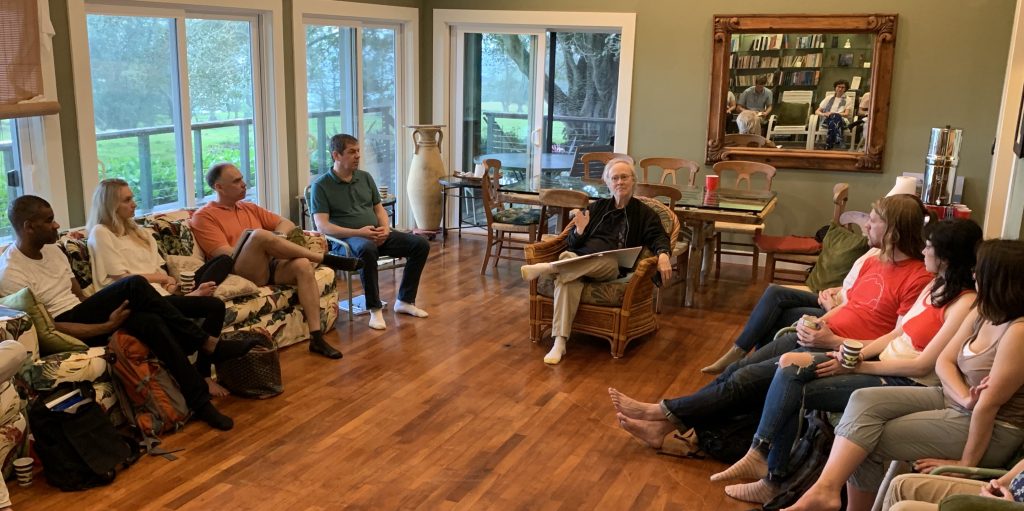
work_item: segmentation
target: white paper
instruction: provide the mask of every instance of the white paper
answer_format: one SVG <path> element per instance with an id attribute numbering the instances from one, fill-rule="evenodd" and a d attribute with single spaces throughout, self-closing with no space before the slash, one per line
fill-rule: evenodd
<path id="1" fill-rule="evenodd" d="M 642 247 L 633 247 L 621 249 L 605 251 L 557 261 L 550 263 L 556 268 L 570 266 L 586 259 L 598 257 L 611 257 L 615 258 L 619 267 L 628 268 L 633 268 L 638 260 Z"/>

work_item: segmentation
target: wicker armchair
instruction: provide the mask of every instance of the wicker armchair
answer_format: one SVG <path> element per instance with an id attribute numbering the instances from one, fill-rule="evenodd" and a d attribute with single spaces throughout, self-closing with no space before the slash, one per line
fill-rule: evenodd
<path id="1" fill-rule="evenodd" d="M 654 284 L 652 279 L 657 270 L 657 258 L 645 249 L 634 273 L 616 281 L 587 283 L 572 326 L 573 332 L 584 333 L 608 339 L 611 345 L 611 353 L 614 358 L 621 358 L 630 340 L 658 330 L 658 323 L 654 308 Z M 537 343 L 546 331 L 550 331 L 553 314 L 553 300 L 543 277 L 530 283 L 530 340 Z M 556 261 L 567 246 L 568 230 L 555 238 L 525 246 L 525 254 L 528 264 Z M 670 246 L 674 246 L 679 236 L 680 223 L 674 212 L 656 199 L 637 197 L 661 217 L 663 226 L 670 237 Z"/>

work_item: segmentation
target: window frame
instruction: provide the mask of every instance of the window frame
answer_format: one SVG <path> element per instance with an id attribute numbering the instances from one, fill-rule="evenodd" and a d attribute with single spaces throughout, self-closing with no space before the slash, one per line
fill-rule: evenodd
<path id="1" fill-rule="evenodd" d="M 294 56 L 295 98 L 297 154 L 297 191 L 299 196 L 312 181 L 309 172 L 310 158 L 304 147 L 309 135 L 308 120 L 308 87 L 307 80 L 305 26 L 309 24 L 335 24 L 357 29 L 356 43 L 361 47 L 362 28 L 395 28 L 396 74 L 396 153 L 397 160 L 396 181 L 402 188 L 407 179 L 408 167 L 401 164 L 412 158 L 411 136 L 404 136 L 404 126 L 414 124 L 418 111 L 418 29 L 419 9 L 329 0 L 294 0 L 292 25 Z M 412 225 L 407 193 L 397 193 L 396 223 L 401 229 Z M 357 100 L 362 103 L 362 58 L 357 62 Z M 362 114 L 359 110 L 357 123 L 360 139 L 363 131 Z"/>
<path id="2" fill-rule="evenodd" d="M 69 0 L 68 8 L 73 74 L 75 81 L 76 109 L 84 208 L 87 217 L 91 208 L 90 191 L 98 186 L 98 163 L 87 24 L 87 14 L 168 17 L 183 20 L 188 17 L 250 21 L 253 31 L 253 110 L 256 135 L 253 145 L 259 164 L 256 202 L 270 210 L 286 215 L 289 210 L 288 177 L 279 170 L 287 168 L 287 143 L 284 107 L 283 36 L 283 8 L 280 2 L 269 0 L 248 0 L 242 8 L 233 0 L 147 0 L 130 2 L 126 0 Z M 182 123 L 180 142 L 182 150 L 176 156 L 179 173 L 179 186 L 184 186 L 185 207 L 195 207 L 195 176 L 191 129 L 191 107 L 188 95 L 187 58 L 184 23 L 178 23 L 176 49 L 178 56 L 178 87 L 182 88 L 175 117 Z"/>

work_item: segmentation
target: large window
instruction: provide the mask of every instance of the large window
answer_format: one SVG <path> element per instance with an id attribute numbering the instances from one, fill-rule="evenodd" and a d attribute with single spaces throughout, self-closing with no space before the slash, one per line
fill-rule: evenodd
<path id="1" fill-rule="evenodd" d="M 337 24 L 310 23 L 305 26 L 306 40 L 306 61 L 309 169 L 312 176 L 331 170 L 332 161 L 329 148 L 329 138 L 338 133 L 349 133 L 360 139 L 362 152 L 361 167 L 372 175 L 379 186 L 388 186 L 391 191 L 398 191 L 397 145 L 397 95 L 396 88 L 398 59 L 396 43 L 398 27 L 353 27 Z"/>
<path id="2" fill-rule="evenodd" d="M 264 119 L 264 98 L 274 99 L 268 84 L 277 82 L 263 78 L 261 71 L 271 52 L 263 14 L 227 15 L 221 7 L 213 14 L 201 10 L 130 8 L 84 2 L 84 30 L 89 54 L 76 50 L 74 57 L 84 64 L 75 68 L 88 73 L 86 102 L 91 101 L 91 127 L 87 117 L 78 122 L 96 137 L 83 139 L 83 145 L 95 145 L 95 174 L 91 174 L 91 154 L 83 149 L 83 177 L 88 203 L 90 185 L 101 179 L 115 177 L 125 179 L 135 190 L 140 212 L 199 205 L 215 197 L 204 178 L 206 170 L 216 162 L 227 161 L 239 167 L 249 186 L 248 198 L 275 208 L 279 207 L 266 188 L 268 160 L 284 149 L 273 149 L 274 121 Z M 72 3 L 72 20 L 83 3 Z M 267 2 L 253 0 L 257 8 Z"/>
<path id="3" fill-rule="evenodd" d="M 22 166 L 20 145 L 18 133 L 17 121 L 13 119 L 2 119 L 0 123 L 0 170 L 5 180 L 4 186 L 0 188 L 0 239 L 4 239 L 14 234 L 6 214 L 7 209 L 11 201 L 23 193 L 21 172 Z"/>
<path id="4" fill-rule="evenodd" d="M 136 191 L 140 211 L 204 203 L 214 193 L 204 182 L 205 169 L 215 162 L 228 161 L 238 166 L 250 186 L 249 199 L 255 199 L 258 188 L 257 132 L 253 104 L 253 22 L 247 21 L 186 17 L 182 28 L 180 18 L 88 14 L 87 18 L 99 179 L 117 177 L 127 180 Z M 190 138 L 192 158 L 186 156 L 185 137 Z M 178 38 L 184 35 L 185 55 L 180 55 Z M 186 96 L 189 106 L 187 117 L 182 114 Z"/>

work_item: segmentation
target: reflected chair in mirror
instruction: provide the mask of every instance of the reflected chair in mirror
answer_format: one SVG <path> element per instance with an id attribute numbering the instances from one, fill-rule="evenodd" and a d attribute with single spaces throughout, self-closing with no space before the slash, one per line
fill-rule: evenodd
<path id="1" fill-rule="evenodd" d="M 773 112 L 769 119 L 767 137 L 774 146 L 782 143 L 775 137 L 786 137 L 793 138 L 803 136 L 803 146 L 810 137 L 813 127 L 811 122 L 813 110 L 813 90 L 802 91 L 788 90 L 783 92 L 780 102 L 773 108 Z"/>
<path id="2" fill-rule="evenodd" d="M 806 281 L 811 268 L 816 264 L 822 245 L 812 236 L 769 236 L 761 234 L 755 236 L 755 243 L 760 251 L 766 254 L 765 283 L 780 282 L 802 284 Z M 838 224 L 847 204 L 849 185 L 845 183 L 837 183 L 833 188 L 832 198 L 833 206 L 832 222 Z M 784 263 L 805 267 L 802 269 L 779 268 L 777 263 Z"/>
<path id="3" fill-rule="evenodd" d="M 558 229 L 554 232 L 559 232 L 567 226 L 569 210 L 578 209 L 585 209 L 589 204 L 590 200 L 588 195 L 581 191 L 557 189 L 541 189 L 539 195 L 539 200 L 541 204 L 540 225 L 539 237 L 543 240 L 555 236 L 546 233 L 550 219 L 558 217 Z"/>
<path id="4" fill-rule="evenodd" d="M 608 161 L 617 158 L 625 158 L 632 162 L 634 160 L 628 155 L 623 153 L 607 152 L 590 152 L 582 155 L 580 159 L 584 172 L 582 176 L 583 181 L 601 182 L 604 168 Z"/>
<path id="5" fill-rule="evenodd" d="M 508 255 L 505 251 L 522 251 L 525 244 L 537 242 L 541 215 L 540 208 L 505 207 L 506 198 L 499 190 L 501 174 L 501 161 L 487 158 L 483 163 L 487 169 L 481 179 L 481 188 L 487 225 L 487 242 L 480 274 L 486 273 L 488 262 L 493 256 L 495 268 L 500 259 L 519 261 L 525 261 L 525 258 Z M 525 239 L 518 235 L 526 234 Z"/>
<path id="6" fill-rule="evenodd" d="M 622 278 L 607 282 L 586 282 L 572 327 L 572 333 L 591 335 L 607 339 L 611 345 L 611 353 L 614 358 L 621 358 L 628 343 L 634 339 L 658 330 L 658 321 L 654 309 L 654 287 L 653 277 L 657 269 L 657 258 L 646 247 L 641 253 L 641 258 L 633 272 Z M 530 282 L 530 340 L 535 343 L 540 341 L 542 334 L 550 332 L 553 313 L 553 279 L 550 274 Z M 525 253 L 528 264 L 557 261 L 560 254 L 566 250 L 568 232 L 563 231 L 558 237 L 526 246 Z M 657 213 L 673 246 L 679 235 L 679 221 L 675 213 L 659 200 L 637 196 L 649 207 Z"/>
<path id="7" fill-rule="evenodd" d="M 691 189 L 695 184 L 696 177 L 700 170 L 700 165 L 693 161 L 680 158 L 660 157 L 650 157 L 641 159 L 639 163 L 640 171 L 640 175 L 638 181 L 641 183 L 651 183 L 651 173 L 652 167 L 661 169 L 660 184 L 665 184 L 670 177 L 672 181 L 672 185 L 676 186 L 680 185 L 677 173 L 686 170 L 686 183 Z"/>
<path id="8" fill-rule="evenodd" d="M 680 226 L 680 233 L 672 247 L 671 257 L 673 270 L 676 276 L 672 281 L 663 283 L 661 288 L 655 288 L 655 311 L 661 313 L 661 290 L 685 282 L 687 273 L 687 264 L 692 233 L 688 227 Z M 634 190 L 634 195 L 638 197 L 646 197 L 660 200 L 663 198 L 667 199 L 668 205 L 673 212 L 677 202 L 682 199 L 682 191 L 673 186 L 645 183 L 638 183 Z"/>
<path id="9" fill-rule="evenodd" d="M 732 147 L 771 148 L 775 147 L 770 141 L 763 136 L 752 134 L 726 134 L 723 139 L 723 145 L 726 147 Z"/>
<path id="10" fill-rule="evenodd" d="M 354 316 L 367 313 L 366 308 L 358 304 L 362 296 L 355 296 L 353 290 L 353 276 L 358 276 L 358 271 L 337 270 L 335 274 L 342 273 L 347 285 L 347 300 L 339 301 L 339 309 L 347 310 L 350 322 L 354 320 Z M 301 216 L 301 228 L 305 231 L 307 219 L 312 230 L 318 231 L 311 207 L 311 185 L 307 185 L 300 198 Z M 346 257 L 354 257 L 350 245 L 343 239 L 324 234 L 328 242 L 328 250 L 332 253 Z M 380 256 L 378 260 L 378 270 L 392 269 L 393 279 L 396 275 L 397 268 L 405 267 L 405 259 L 401 257 L 387 256 Z"/>
<path id="11" fill-rule="evenodd" d="M 762 232 L 765 223 L 748 224 L 727 222 L 714 222 L 715 254 L 715 278 L 720 277 L 721 259 L 722 254 L 738 256 L 752 257 L 752 279 L 756 282 L 759 265 L 759 250 L 752 238 L 749 243 L 730 240 L 724 242 L 723 234 L 734 236 L 754 237 Z M 763 163 L 740 161 L 722 161 L 714 165 L 713 169 L 714 173 L 720 176 L 720 188 L 726 188 L 751 190 L 753 181 L 757 181 L 761 190 L 770 191 L 776 171 L 775 167 Z M 751 251 L 729 250 L 723 250 L 723 246 L 734 247 L 747 247 Z"/>
<path id="12" fill-rule="evenodd" d="M 825 123 L 825 116 L 815 114 L 812 117 L 811 124 L 813 128 L 811 135 L 808 139 L 806 149 L 813 150 L 818 146 L 823 144 L 828 132 Z M 849 105 L 850 116 L 846 117 L 846 125 L 848 126 L 856 120 L 855 111 L 856 113 L 856 91 L 847 91 L 844 95 L 846 104 Z M 852 148 L 856 146 L 855 131 L 844 127 L 843 132 L 843 142 L 847 148 Z M 835 95 L 834 90 L 830 90 L 825 95 L 824 99 L 827 100 Z"/>

